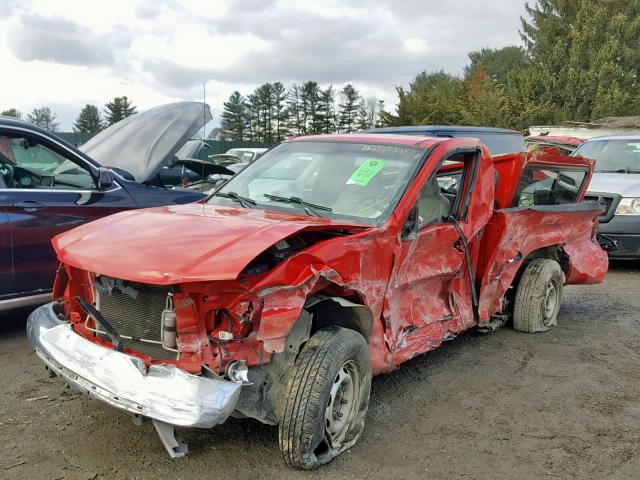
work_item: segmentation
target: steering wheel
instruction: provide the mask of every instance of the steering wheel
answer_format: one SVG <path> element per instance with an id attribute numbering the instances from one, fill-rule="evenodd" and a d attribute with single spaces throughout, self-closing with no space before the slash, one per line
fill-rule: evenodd
<path id="1" fill-rule="evenodd" d="M 0 166 L 0 173 L 8 189 L 13 186 L 14 178 L 14 171 L 13 166 L 7 163 L 2 163 Z"/>

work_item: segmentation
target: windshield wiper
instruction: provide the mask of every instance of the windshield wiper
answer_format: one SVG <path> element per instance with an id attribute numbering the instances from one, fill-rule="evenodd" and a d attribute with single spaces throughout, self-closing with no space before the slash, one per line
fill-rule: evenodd
<path id="1" fill-rule="evenodd" d="M 321 211 L 332 212 L 332 208 L 325 206 L 304 201 L 302 198 L 294 196 L 288 197 L 284 197 L 276 195 L 270 194 L 264 194 L 262 195 L 273 201 L 294 204 L 300 205 L 305 211 L 309 216 L 314 215 L 319 217 L 323 216 L 317 211 L 319 210 Z"/>
<path id="2" fill-rule="evenodd" d="M 258 203 L 252 199 L 247 197 L 241 196 L 234 192 L 216 192 L 211 195 L 213 196 L 217 196 L 225 198 L 228 198 L 237 202 L 242 206 L 246 208 L 251 208 Z"/>

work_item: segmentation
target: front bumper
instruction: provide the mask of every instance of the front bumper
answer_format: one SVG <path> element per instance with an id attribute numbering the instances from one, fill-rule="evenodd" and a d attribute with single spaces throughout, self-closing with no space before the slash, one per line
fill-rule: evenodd
<path id="1" fill-rule="evenodd" d="M 607 252 L 610 258 L 629 259 L 636 259 L 640 258 L 640 235 L 632 234 L 620 234 L 600 233 L 598 236 L 598 240 L 600 244 Z"/>
<path id="2" fill-rule="evenodd" d="M 119 352 L 94 343 L 75 333 L 70 324 L 60 320 L 52 309 L 52 304 L 47 304 L 34 311 L 29 317 L 27 323 L 27 333 L 30 344 L 48 367 L 71 386 L 118 409 L 176 426 L 210 428 L 225 421 L 236 407 L 242 384 L 228 381 L 207 378 L 186 373 L 172 365 L 153 365 L 147 368 L 142 360 L 134 356 Z"/>
<path id="3" fill-rule="evenodd" d="M 599 242 L 608 253 L 610 258 L 632 259 L 636 258 L 640 258 L 640 217 L 633 215 L 626 216 L 620 215 L 614 215 L 610 220 L 605 223 L 600 223 L 599 228 Z"/>

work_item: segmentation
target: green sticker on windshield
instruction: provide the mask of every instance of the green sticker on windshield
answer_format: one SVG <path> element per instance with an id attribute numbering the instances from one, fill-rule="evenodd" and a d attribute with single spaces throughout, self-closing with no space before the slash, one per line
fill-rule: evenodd
<path id="1" fill-rule="evenodd" d="M 367 186 L 370 181 L 383 169 L 385 164 L 384 160 L 378 159 L 368 159 L 360 165 L 347 181 L 347 184 L 353 184 L 361 186 Z"/>

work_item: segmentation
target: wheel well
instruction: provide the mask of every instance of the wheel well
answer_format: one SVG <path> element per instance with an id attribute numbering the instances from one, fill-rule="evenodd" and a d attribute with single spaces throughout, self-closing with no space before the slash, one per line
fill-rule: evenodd
<path id="1" fill-rule="evenodd" d="M 312 316 L 311 335 L 323 328 L 330 326 L 337 326 L 350 329 L 358 332 L 368 341 L 373 329 L 373 315 L 369 308 L 362 303 L 358 303 L 343 297 L 317 294 L 308 298 L 305 304 L 305 308 Z"/>
<path id="2" fill-rule="evenodd" d="M 510 307 L 506 310 L 510 311 L 514 301 L 516 288 L 524 271 L 532 260 L 540 258 L 544 258 L 557 261 L 566 277 L 568 275 L 569 267 L 569 258 L 561 245 L 551 245 L 531 251 L 521 263 L 515 276 L 512 283 L 512 287 L 505 293 L 506 304 Z"/>
<path id="3" fill-rule="evenodd" d="M 565 275 L 568 275 L 569 265 L 569 258 L 561 245 L 550 245 L 530 252 L 524 260 L 519 268 L 516 278 L 518 280 L 526 267 L 533 259 L 542 258 L 550 259 L 558 262 Z"/>

